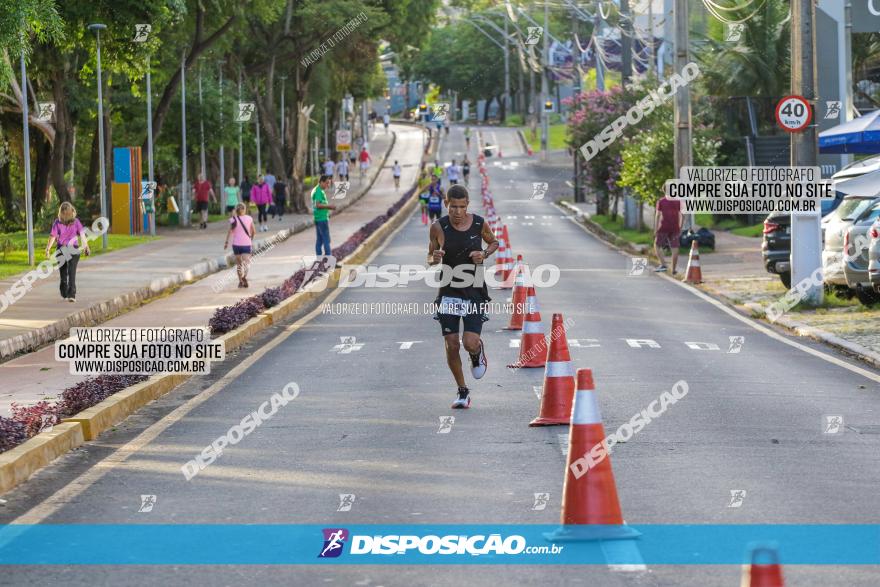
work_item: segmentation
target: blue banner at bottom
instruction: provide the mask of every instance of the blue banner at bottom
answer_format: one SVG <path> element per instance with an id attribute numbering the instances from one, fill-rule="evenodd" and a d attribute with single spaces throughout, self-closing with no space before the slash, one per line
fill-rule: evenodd
<path id="1" fill-rule="evenodd" d="M 449 564 L 624 565 L 743 564 L 755 546 L 769 546 L 777 551 L 781 564 L 838 565 L 880 565 L 880 525 L 653 525 L 619 526 L 479 525 L 245 525 L 139 524 L 133 525 L 0 525 L 0 565 L 203 565 L 398 564 Z"/>

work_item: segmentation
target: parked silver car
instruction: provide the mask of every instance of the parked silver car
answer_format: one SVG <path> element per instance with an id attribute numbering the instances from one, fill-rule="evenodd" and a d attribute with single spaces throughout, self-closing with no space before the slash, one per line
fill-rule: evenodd
<path id="1" fill-rule="evenodd" d="M 871 239 L 868 249 L 868 274 L 869 280 L 875 292 L 880 293 L 880 219 L 877 219 L 869 229 L 868 233 Z"/>
<path id="2" fill-rule="evenodd" d="M 880 217 L 880 199 L 860 214 L 846 231 L 843 246 L 844 255 L 843 270 L 847 285 L 864 305 L 870 305 L 880 301 L 880 297 L 874 290 L 869 275 L 869 245 L 870 233 L 876 222 Z"/>
<path id="3" fill-rule="evenodd" d="M 880 200 L 877 196 L 847 195 L 837 209 L 826 217 L 822 222 L 823 242 L 822 258 L 825 283 L 835 289 L 850 291 L 844 271 L 844 259 L 843 250 L 847 232 L 855 220 L 859 218 L 876 203 Z"/>

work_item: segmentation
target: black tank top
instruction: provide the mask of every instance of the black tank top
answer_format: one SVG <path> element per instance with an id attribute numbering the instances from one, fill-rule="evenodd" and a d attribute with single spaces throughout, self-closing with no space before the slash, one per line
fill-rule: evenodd
<path id="1" fill-rule="evenodd" d="M 480 283 L 480 286 L 456 286 L 452 284 L 443 286 L 439 290 L 437 299 L 438 303 L 443 296 L 456 297 L 471 301 L 475 304 L 480 304 L 491 300 L 483 275 L 483 267 L 480 263 L 475 265 L 469 256 L 470 252 L 483 250 L 482 232 L 485 219 L 473 213 L 471 226 L 463 231 L 455 229 L 452 225 L 449 216 L 444 216 L 437 221 L 444 233 L 444 242 L 442 247 L 445 252 L 442 263 L 453 269 L 460 265 L 468 265 L 472 266 L 465 272 L 469 275 L 476 275 L 475 283 Z"/>

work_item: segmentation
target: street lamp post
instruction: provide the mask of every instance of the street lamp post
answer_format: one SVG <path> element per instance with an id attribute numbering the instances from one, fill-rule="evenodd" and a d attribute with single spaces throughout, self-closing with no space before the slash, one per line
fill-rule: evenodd
<path id="1" fill-rule="evenodd" d="M 106 184 L 105 169 L 105 155 L 103 106 L 102 83 L 100 31 L 106 29 L 106 25 L 98 23 L 88 25 L 88 29 L 94 32 L 96 36 L 97 79 L 98 109 L 98 138 L 99 146 L 100 208 L 102 217 L 107 218 Z M 102 250 L 107 250 L 108 242 L 107 230 L 102 234 Z M 26 92 L 26 88 L 22 88 L 23 92 Z"/>
<path id="2" fill-rule="evenodd" d="M 181 68 L 181 109 L 182 123 L 181 162 L 182 166 L 181 177 L 181 192 L 180 190 L 181 202 L 182 222 L 183 226 L 190 226 L 189 212 L 190 208 L 190 195 L 187 190 L 188 185 L 187 166 L 186 103 L 186 84 L 185 80 L 186 62 L 186 53 L 182 53 Z"/>
<path id="3" fill-rule="evenodd" d="M 238 153 L 238 162 L 239 184 L 243 181 L 244 176 L 243 153 L 243 122 L 239 120 L 239 130 Z M 240 105 L 242 98 L 242 75 L 241 70 L 239 67 L 238 86 L 238 99 Z"/>
<path id="4" fill-rule="evenodd" d="M 202 84 L 202 62 L 199 60 L 198 77 L 198 93 L 199 107 L 200 129 L 200 156 L 201 174 L 207 179 L 206 157 L 205 142 L 204 119 Z"/>
<path id="5" fill-rule="evenodd" d="M 288 76 L 280 76 L 281 82 L 281 86 L 280 127 L 281 141 L 282 153 L 284 148 L 285 142 L 285 81 Z"/>
<path id="6" fill-rule="evenodd" d="M 27 236 L 28 264 L 32 266 L 35 262 L 31 181 L 30 158 L 29 131 L 29 119 L 27 93 L 27 81 L 25 60 L 24 39 L 24 35 L 22 32 L 22 45 L 20 62 L 21 70 L 21 93 L 23 124 L 23 146 L 24 166 L 26 222 Z"/>
<path id="7" fill-rule="evenodd" d="M 220 112 L 220 134 L 219 157 L 220 179 L 219 194 L 222 194 L 226 184 L 225 171 L 225 155 L 224 142 L 225 134 L 223 126 L 223 66 L 225 63 L 224 59 L 218 62 L 219 66 L 219 78 Z"/>

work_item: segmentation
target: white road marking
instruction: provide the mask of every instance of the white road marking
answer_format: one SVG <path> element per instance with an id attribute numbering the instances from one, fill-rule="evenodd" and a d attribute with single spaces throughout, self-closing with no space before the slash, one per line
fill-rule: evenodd
<path id="1" fill-rule="evenodd" d="M 563 456 L 567 457 L 568 453 L 569 443 L 569 433 L 563 434 L 557 434 L 558 441 L 560 450 Z"/>
<path id="2" fill-rule="evenodd" d="M 397 343 L 400 344 L 399 350 L 406 350 L 412 348 L 413 344 L 420 343 L 424 341 L 403 341 Z"/>
<path id="3" fill-rule="evenodd" d="M 699 342 L 689 342 L 687 341 L 683 343 L 690 349 L 695 350 L 720 350 L 720 348 L 717 344 L 713 343 Z"/>
<path id="4" fill-rule="evenodd" d="M 598 343 L 598 339 L 587 338 L 589 339 L 569 339 L 567 340 L 569 347 L 578 348 L 594 348 L 602 346 Z"/>
<path id="5" fill-rule="evenodd" d="M 544 386 L 532 386 L 535 394 L 540 401 L 542 393 L 543 387 Z"/>
<path id="6" fill-rule="evenodd" d="M 625 339 L 628 345 L 633 348 L 640 348 L 644 347 L 653 348 L 661 348 L 660 344 L 655 341 L 651 339 Z"/>
<path id="7" fill-rule="evenodd" d="M 520 339 L 510 339 L 509 348 L 520 348 Z"/>

